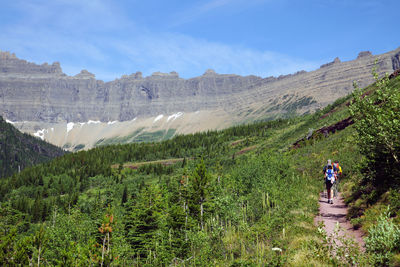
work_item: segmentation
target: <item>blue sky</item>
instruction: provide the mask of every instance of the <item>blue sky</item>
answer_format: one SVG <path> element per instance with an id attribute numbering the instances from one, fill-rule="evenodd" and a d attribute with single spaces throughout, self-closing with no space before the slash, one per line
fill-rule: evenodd
<path id="1" fill-rule="evenodd" d="M 226 0 L 180 1 L 142 0 L 120 1 L 96 0 L 0 0 L 0 50 L 13 52 L 20 58 L 40 64 L 59 61 L 64 72 L 69 75 L 74 75 L 85 69 L 95 74 L 97 78 L 108 81 L 140 70 L 146 76 L 157 71 L 166 72 L 177 71 L 183 79 L 201 75 L 210 67 L 218 73 L 252 74 L 264 77 L 293 73 L 300 70 L 313 70 L 337 57 L 344 61 L 355 59 L 359 51 L 370 50 L 374 55 L 387 52 L 400 46 L 400 35 L 397 28 L 400 8 L 400 1 L 396 0 Z"/>

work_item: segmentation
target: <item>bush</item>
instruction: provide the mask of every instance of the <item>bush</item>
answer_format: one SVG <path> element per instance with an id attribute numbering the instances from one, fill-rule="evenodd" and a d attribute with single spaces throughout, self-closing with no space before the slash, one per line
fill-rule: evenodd
<path id="1" fill-rule="evenodd" d="M 371 255 L 372 264 L 377 265 L 387 265 L 391 259 L 394 253 L 400 249 L 400 228 L 394 223 L 390 217 L 389 207 L 387 211 L 383 212 L 379 217 L 377 224 L 371 227 L 368 232 L 369 234 L 365 240 L 366 244 L 366 251 Z"/>
<path id="2" fill-rule="evenodd" d="M 391 204 L 391 208 L 390 210 L 392 214 L 396 215 L 400 215 L 400 191 L 396 190 L 391 190 L 389 193 L 389 194 L 388 198 Z"/>
<path id="3" fill-rule="evenodd" d="M 365 90 L 361 90 L 357 88 L 354 92 L 354 101 L 350 107 L 350 111 L 355 120 L 355 126 L 358 133 L 358 144 L 361 152 L 366 158 L 368 164 L 367 169 L 363 171 L 366 175 L 364 181 L 372 184 L 375 188 L 378 195 L 384 192 L 389 188 L 397 188 L 400 183 L 400 134 L 400 122 L 398 112 L 400 109 L 400 83 L 398 78 L 390 82 L 387 75 L 380 79 L 374 69 L 373 73 L 376 80 L 375 85 L 376 89 L 370 96 Z M 372 203 L 380 196 L 371 196 Z"/>

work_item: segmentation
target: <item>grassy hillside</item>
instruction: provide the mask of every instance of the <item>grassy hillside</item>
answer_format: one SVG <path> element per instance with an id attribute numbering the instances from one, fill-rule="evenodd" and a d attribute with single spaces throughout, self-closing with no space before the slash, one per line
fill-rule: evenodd
<path id="1" fill-rule="evenodd" d="M 8 176 L 18 171 L 18 169 L 22 169 L 37 164 L 48 161 L 65 153 L 62 149 L 52 145 L 30 135 L 22 133 L 10 124 L 8 123 L 0 116 L 0 178 Z"/>
<path id="2" fill-rule="evenodd" d="M 349 95 L 313 115 L 233 127 L 222 131 L 214 131 L 182 136 L 158 143 L 101 146 L 91 150 L 68 154 L 47 163 L 31 167 L 0 182 L 0 262 L 8 264 L 32 264 L 86 266 L 90 265 L 139 266 L 211 266 L 301 266 L 309 264 L 316 266 L 371 265 L 395 264 L 399 246 L 384 248 L 390 255 L 379 250 L 381 237 L 397 241 L 398 232 L 397 179 L 387 186 L 387 192 L 371 188 L 368 194 L 359 190 L 366 181 L 365 156 L 361 147 L 359 129 L 361 117 L 353 112 L 354 124 L 344 125 L 340 123 L 352 116 L 348 107 L 351 100 Z M 318 210 L 318 196 L 323 187 L 321 170 L 328 158 L 340 160 L 344 173 L 343 191 L 353 212 L 350 216 L 358 227 L 363 227 L 370 237 L 366 254 L 359 253 L 352 244 L 345 242 L 339 247 L 328 246 L 327 238 L 314 224 L 313 220 Z M 389 205 L 393 219 L 377 219 Z M 371 227 L 377 220 L 379 225 L 386 223 L 390 229 L 382 230 Z M 399 78 L 390 80 L 390 86 L 398 88 Z M 374 191 L 377 195 L 372 202 L 370 196 Z"/>
<path id="3" fill-rule="evenodd" d="M 394 159 L 400 154 L 400 126 L 397 122 L 400 117 L 400 76 L 390 79 L 378 79 L 377 83 L 356 92 L 356 101 L 351 97 L 342 99 L 343 103 L 326 114 L 338 121 L 342 120 L 351 116 L 355 123 L 341 131 L 331 134 L 326 138 L 319 133 L 313 135 L 309 140 L 300 142 L 293 153 L 294 157 L 301 161 L 307 174 L 318 179 L 321 175 L 321 168 L 317 165 L 327 159 L 338 159 L 343 169 L 344 177 L 341 189 L 349 206 L 348 217 L 356 228 L 361 228 L 366 234 L 366 254 L 357 256 L 359 265 L 374 266 L 398 266 L 400 262 L 400 190 L 400 163 Z M 314 257 L 305 251 L 306 257 Z M 325 114 L 320 119 L 326 120 Z M 312 159 L 304 162 L 304 158 Z M 347 109 L 350 104 L 351 110 Z M 389 142 L 392 146 L 387 146 Z M 394 150 L 389 149 L 393 146 Z"/>

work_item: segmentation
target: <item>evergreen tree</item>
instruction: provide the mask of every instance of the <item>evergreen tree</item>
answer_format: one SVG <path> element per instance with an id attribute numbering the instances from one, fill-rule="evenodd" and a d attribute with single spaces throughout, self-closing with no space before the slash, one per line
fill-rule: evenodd
<path id="1" fill-rule="evenodd" d="M 162 231 L 165 225 L 165 217 L 164 213 L 166 206 L 161 191 L 158 186 L 150 186 L 146 187 L 141 191 L 139 196 L 135 201 L 131 200 L 127 206 L 128 212 L 125 217 L 125 223 L 126 237 L 134 251 L 135 255 L 139 255 L 142 259 L 147 257 L 151 250 L 153 254 L 156 250 L 157 243 L 160 243 L 160 235 L 156 234 Z"/>
<path id="2" fill-rule="evenodd" d="M 127 186 L 125 184 L 122 196 L 121 205 L 123 205 L 127 202 L 128 194 L 127 190 Z"/>
<path id="3" fill-rule="evenodd" d="M 39 176 L 39 180 L 38 184 L 39 186 L 43 186 L 44 185 L 43 178 L 42 176 Z"/>
<path id="4" fill-rule="evenodd" d="M 38 196 L 35 200 L 35 201 L 32 208 L 32 221 L 35 222 L 40 222 L 42 219 L 43 214 L 42 205 L 42 200 L 40 196 Z"/>
<path id="5" fill-rule="evenodd" d="M 181 167 L 184 168 L 186 166 L 187 162 L 186 161 L 186 157 L 184 157 Z"/>
<path id="6" fill-rule="evenodd" d="M 191 200 L 189 205 L 191 205 L 191 209 L 194 214 L 194 216 L 200 219 L 200 223 L 202 231 L 204 228 L 204 205 L 209 195 L 210 176 L 208 175 L 203 158 L 197 166 L 193 174 L 192 180 L 190 185 L 191 187 Z"/>

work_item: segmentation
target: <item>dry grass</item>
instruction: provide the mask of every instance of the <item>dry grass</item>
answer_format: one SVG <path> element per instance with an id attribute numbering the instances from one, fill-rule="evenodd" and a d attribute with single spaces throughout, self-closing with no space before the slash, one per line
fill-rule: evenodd
<path id="1" fill-rule="evenodd" d="M 244 141 L 246 140 L 244 139 L 239 139 L 241 140 L 237 140 L 231 143 L 232 148 L 233 147 L 243 142 Z"/>
<path id="2" fill-rule="evenodd" d="M 257 145 L 252 145 L 254 146 L 247 147 L 242 149 L 236 153 L 236 155 L 240 155 L 251 151 L 254 150 L 259 146 Z"/>
<path id="3" fill-rule="evenodd" d="M 136 169 L 140 167 L 141 166 L 149 164 L 161 164 L 166 166 L 175 164 L 184 160 L 183 158 L 176 158 L 174 159 L 169 159 L 153 161 L 143 162 L 128 162 L 123 164 L 123 168 L 127 168 Z M 110 167 L 115 169 L 119 168 L 119 164 L 114 164 Z M 186 160 L 190 160 L 189 158 Z"/>

